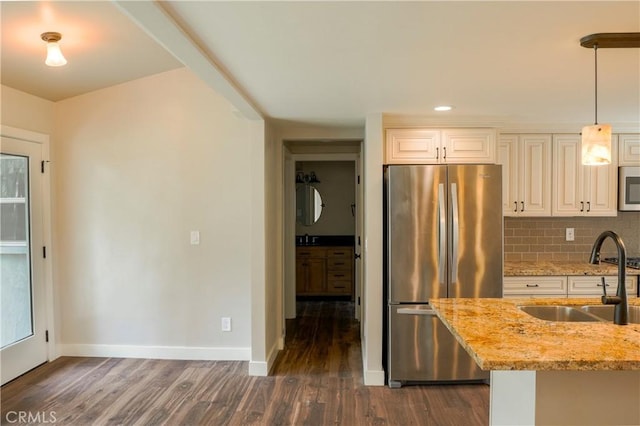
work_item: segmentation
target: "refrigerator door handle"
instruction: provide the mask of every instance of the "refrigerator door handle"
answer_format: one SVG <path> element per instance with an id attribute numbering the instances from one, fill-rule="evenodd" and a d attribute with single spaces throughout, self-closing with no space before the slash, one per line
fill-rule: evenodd
<path id="1" fill-rule="evenodd" d="M 457 280 L 458 268 L 459 223 L 459 214 L 458 203 L 457 184 L 452 182 L 451 187 L 452 225 L 452 247 L 451 270 L 451 284 L 455 284 Z"/>
<path id="2" fill-rule="evenodd" d="M 425 309 L 415 308 L 401 308 L 397 310 L 398 315 L 399 314 L 408 315 L 419 315 L 432 316 L 436 316 L 436 315 L 435 311 L 430 308 Z"/>
<path id="3" fill-rule="evenodd" d="M 439 234 L 438 266 L 440 284 L 445 284 L 445 271 L 446 249 L 446 218 L 445 193 L 444 184 L 440 183 L 438 190 L 438 206 L 439 226 L 438 230 Z"/>

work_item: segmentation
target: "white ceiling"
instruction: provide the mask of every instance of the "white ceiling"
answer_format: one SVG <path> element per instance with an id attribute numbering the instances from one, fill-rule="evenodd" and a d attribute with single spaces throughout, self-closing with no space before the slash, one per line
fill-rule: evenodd
<path id="1" fill-rule="evenodd" d="M 157 17 L 145 7 L 136 12 L 134 3 L 127 12 L 144 26 L 145 32 L 119 9 L 130 6 L 108 2 L 2 2 L 2 84 L 54 101 L 182 66 L 159 42 L 190 67 L 170 39 L 187 35 L 211 68 L 210 73 L 220 72 L 259 114 L 281 120 L 332 126 L 362 126 L 368 113 L 413 114 L 439 116 L 431 109 L 438 104 L 452 104 L 455 110 L 440 116 L 447 120 L 481 120 L 510 123 L 583 123 L 594 121 L 594 51 L 579 46 L 581 36 L 602 32 L 640 32 L 640 1 L 617 2 L 571 1 L 488 2 L 484 1 L 402 2 L 395 1 L 269 2 L 172 1 L 153 4 L 154 9 L 169 17 L 178 37 L 167 33 L 166 25 L 153 25 Z M 600 49 L 598 53 L 599 91 L 599 121 L 630 127 L 640 127 L 640 49 Z M 70 64 L 61 68 L 48 68 L 43 63 L 45 47 L 39 36 L 44 31 L 62 32 L 61 46 Z M 209 72 L 199 68 L 200 75 L 206 80 Z"/>
<path id="2" fill-rule="evenodd" d="M 117 9 L 113 3 L 104 1 L 48 2 L 18 1 L 3 1 L 1 5 L 1 27 L 2 47 L 1 80 L 2 84 L 49 100 L 56 101 L 182 66 L 177 60 Z M 46 43 L 40 39 L 40 34 L 47 31 L 61 32 L 62 38 L 59 43 L 68 63 L 65 67 L 49 67 L 44 64 L 46 53 Z"/>

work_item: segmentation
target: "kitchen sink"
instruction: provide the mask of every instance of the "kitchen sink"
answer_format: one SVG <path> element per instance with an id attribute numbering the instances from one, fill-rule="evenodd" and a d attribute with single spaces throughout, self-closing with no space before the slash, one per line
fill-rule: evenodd
<path id="1" fill-rule="evenodd" d="M 569 306 L 553 305 L 527 305 L 523 306 L 518 306 L 519 309 L 532 316 L 539 319 L 548 321 L 569 322 L 595 322 L 602 321 L 601 317 L 595 316 L 583 310 Z"/>
<path id="2" fill-rule="evenodd" d="M 614 305 L 587 305 L 580 308 L 581 311 L 594 315 L 607 321 L 613 322 L 614 312 Z M 629 323 L 640 324 L 640 306 L 629 306 L 629 315 L 628 319 Z"/>

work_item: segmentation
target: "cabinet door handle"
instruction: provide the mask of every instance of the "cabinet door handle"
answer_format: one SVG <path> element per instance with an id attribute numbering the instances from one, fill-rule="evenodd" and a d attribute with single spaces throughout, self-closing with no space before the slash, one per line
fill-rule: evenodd
<path id="1" fill-rule="evenodd" d="M 539 285 L 537 284 L 526 284 L 526 287 L 535 288 L 535 287 L 539 287 Z"/>
<path id="2" fill-rule="evenodd" d="M 334 265 L 337 266 L 345 265 L 345 263 L 343 262 L 334 262 Z"/>
<path id="3" fill-rule="evenodd" d="M 346 253 L 342 252 L 334 252 L 334 255 L 343 255 Z"/>
<path id="4" fill-rule="evenodd" d="M 590 212 L 590 208 L 591 210 L 590 206 L 590 202 L 587 202 L 587 212 Z"/>
<path id="5" fill-rule="evenodd" d="M 439 149 L 440 148 L 436 147 L 436 160 L 440 159 L 439 158 Z"/>
<path id="6" fill-rule="evenodd" d="M 446 160 L 446 147 L 443 147 L 443 160 Z"/>
<path id="7" fill-rule="evenodd" d="M 582 200 L 580 203 L 581 205 L 580 212 L 583 212 L 584 210 L 584 203 Z"/>
<path id="8" fill-rule="evenodd" d="M 346 275 L 342 274 L 333 274 L 335 278 L 336 277 L 343 277 Z"/>
<path id="9" fill-rule="evenodd" d="M 517 209 L 517 201 L 514 201 L 514 212 L 515 212 L 519 211 Z"/>
<path id="10" fill-rule="evenodd" d="M 521 212 L 524 212 L 525 210 L 525 206 L 524 201 L 521 201 Z"/>

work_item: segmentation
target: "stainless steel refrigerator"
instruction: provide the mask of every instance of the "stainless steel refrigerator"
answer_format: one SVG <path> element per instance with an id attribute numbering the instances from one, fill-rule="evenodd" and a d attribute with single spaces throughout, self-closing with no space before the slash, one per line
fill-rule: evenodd
<path id="1" fill-rule="evenodd" d="M 411 382 L 488 381 L 488 372 L 482 371 L 435 315 L 428 304 L 429 298 L 490 297 L 502 297 L 503 253 L 503 230 L 501 165 L 391 165 L 384 168 L 385 300 L 385 352 L 383 356 L 389 387 L 398 387 Z"/>

